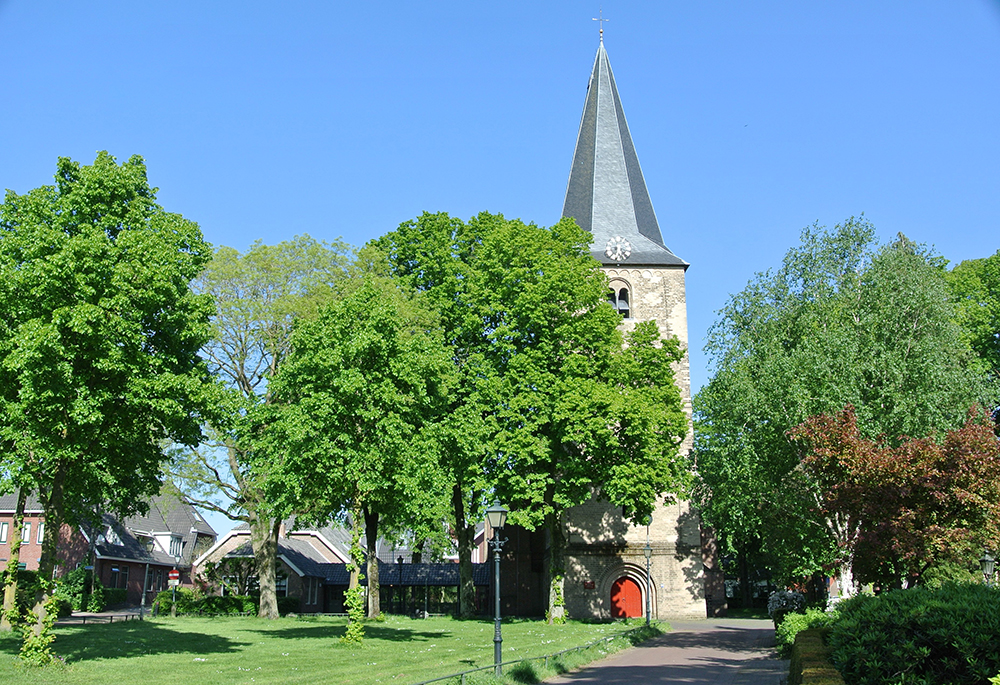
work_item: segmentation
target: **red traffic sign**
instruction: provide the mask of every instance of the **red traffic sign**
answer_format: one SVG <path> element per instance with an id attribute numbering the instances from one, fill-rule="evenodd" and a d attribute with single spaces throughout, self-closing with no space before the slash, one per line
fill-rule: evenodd
<path id="1" fill-rule="evenodd" d="M 180 576 L 180 572 L 176 569 L 169 570 L 168 577 L 169 580 L 179 580 Z"/>

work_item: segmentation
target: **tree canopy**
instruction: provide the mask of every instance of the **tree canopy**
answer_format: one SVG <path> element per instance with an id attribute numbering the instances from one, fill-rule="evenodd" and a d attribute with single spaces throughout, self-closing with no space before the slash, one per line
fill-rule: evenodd
<path id="1" fill-rule="evenodd" d="M 45 604 L 61 522 L 76 523 L 91 516 L 99 505 L 124 515 L 142 510 L 150 495 L 158 491 L 164 439 L 195 445 L 200 438 L 206 366 L 197 353 L 208 338 L 211 297 L 193 294 L 188 285 L 208 260 L 211 252 L 196 224 L 158 206 L 141 157 L 134 156 L 121 165 L 103 151 L 89 167 L 60 157 L 54 186 L 43 186 L 21 196 L 9 190 L 0 211 L 0 348 L 0 439 L 6 444 L 0 473 L 19 473 L 22 485 L 35 489 L 44 509 L 46 524 L 39 574 L 43 585 L 38 594 L 36 637 L 48 618 Z"/>
<path id="2" fill-rule="evenodd" d="M 696 397 L 696 452 L 704 513 L 731 550 L 759 536 L 783 576 L 803 576 L 842 559 L 834 540 L 841 536 L 815 515 L 812 505 L 785 484 L 802 456 L 787 432 L 811 416 L 836 412 L 853 405 L 860 434 L 870 440 L 882 435 L 893 445 L 907 436 L 919 436 L 960 426 L 969 407 L 976 402 L 988 403 L 993 390 L 978 370 L 955 316 L 945 282 L 943 260 L 903 237 L 883 247 L 876 246 L 874 229 L 865 219 L 851 219 L 830 231 L 816 226 L 803 231 L 800 245 L 788 251 L 779 270 L 758 274 L 743 291 L 732 297 L 709 332 L 706 348 L 715 367 L 713 377 Z"/>

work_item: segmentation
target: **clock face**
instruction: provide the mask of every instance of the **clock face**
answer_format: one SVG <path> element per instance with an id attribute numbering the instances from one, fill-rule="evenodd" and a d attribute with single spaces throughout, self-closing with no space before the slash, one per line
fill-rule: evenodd
<path id="1" fill-rule="evenodd" d="M 615 236 L 610 239 L 606 246 L 605 254 L 611 259 L 618 262 L 626 260 L 629 256 L 631 252 L 631 245 L 627 240 L 620 236 Z"/>

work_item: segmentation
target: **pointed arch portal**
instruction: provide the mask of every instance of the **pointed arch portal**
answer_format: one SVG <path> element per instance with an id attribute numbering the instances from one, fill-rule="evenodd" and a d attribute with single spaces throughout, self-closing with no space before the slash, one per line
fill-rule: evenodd
<path id="1" fill-rule="evenodd" d="M 639 585 L 632 579 L 628 577 L 621 577 L 613 583 L 611 590 L 611 612 L 612 618 L 628 618 L 639 617 L 643 616 L 642 605 L 642 595 Z"/>

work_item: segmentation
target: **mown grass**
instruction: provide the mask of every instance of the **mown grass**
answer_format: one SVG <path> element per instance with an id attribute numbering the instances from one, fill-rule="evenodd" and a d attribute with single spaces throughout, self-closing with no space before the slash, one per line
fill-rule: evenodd
<path id="1" fill-rule="evenodd" d="M 202 618 L 182 617 L 120 623 L 58 626 L 54 651 L 65 660 L 65 665 L 34 669 L 22 667 L 16 657 L 20 642 L 9 634 L 0 636 L 0 683 L 15 685 L 71 685 L 102 684 L 176 685 L 190 683 L 202 685 L 269 684 L 413 683 L 493 663 L 493 622 L 484 620 L 461 621 L 449 618 L 412 619 L 390 616 L 384 623 L 367 623 L 365 643 L 360 647 L 343 645 L 338 640 L 345 630 L 345 619 L 329 617 L 284 618 L 274 621 L 235 617 Z M 570 623 L 552 626 L 539 621 L 518 620 L 503 623 L 504 661 L 549 654 L 622 633 L 632 626 L 621 623 L 602 624 Z M 571 654 L 553 662 L 546 671 L 540 663 L 507 667 L 510 682 L 532 683 L 613 652 L 651 636 L 645 634 L 604 644 L 580 654 Z M 489 671 L 469 682 L 490 682 Z"/>

